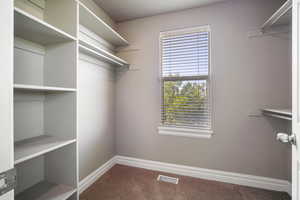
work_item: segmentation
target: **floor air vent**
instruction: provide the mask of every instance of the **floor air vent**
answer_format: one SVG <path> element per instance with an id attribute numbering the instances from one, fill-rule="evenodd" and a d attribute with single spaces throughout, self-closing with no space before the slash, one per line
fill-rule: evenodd
<path id="1" fill-rule="evenodd" d="M 179 180 L 178 178 L 170 177 L 169 176 L 159 175 L 157 179 L 158 181 L 170 183 L 174 184 L 178 184 Z"/>

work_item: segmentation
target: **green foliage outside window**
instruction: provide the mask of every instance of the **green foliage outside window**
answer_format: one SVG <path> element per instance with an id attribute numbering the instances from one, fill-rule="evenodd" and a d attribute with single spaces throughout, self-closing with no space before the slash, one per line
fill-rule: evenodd
<path id="1" fill-rule="evenodd" d="M 163 121 L 165 125 L 173 125 L 188 124 L 196 126 L 200 124 L 207 123 L 207 119 L 205 111 L 205 106 L 207 106 L 207 90 L 206 81 L 196 80 L 190 81 L 164 81 L 164 85 L 163 91 L 164 89 L 163 99 L 164 105 L 163 114 Z"/>

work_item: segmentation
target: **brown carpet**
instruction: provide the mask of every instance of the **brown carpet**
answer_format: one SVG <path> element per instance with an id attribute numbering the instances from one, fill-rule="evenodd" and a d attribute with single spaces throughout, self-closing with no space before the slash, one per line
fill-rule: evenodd
<path id="1" fill-rule="evenodd" d="M 284 193 L 264 190 L 224 183 L 175 175 L 159 172 L 136 168 L 119 165 L 116 165 L 84 192 L 80 195 L 80 200 L 290 200 L 289 194 Z M 180 178 L 178 185 L 162 182 L 158 182 L 156 179 L 159 174 L 172 176 Z"/>

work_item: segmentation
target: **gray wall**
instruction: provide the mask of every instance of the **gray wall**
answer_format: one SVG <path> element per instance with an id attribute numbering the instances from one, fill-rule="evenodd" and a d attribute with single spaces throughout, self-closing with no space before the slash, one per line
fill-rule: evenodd
<path id="1" fill-rule="evenodd" d="M 119 54 L 132 64 L 132 70 L 128 72 L 119 74 L 116 87 L 116 146 L 117 154 L 127 156 L 212 169 L 276 178 L 289 179 L 289 166 L 286 158 L 289 153 L 289 147 L 275 141 L 275 130 L 285 130 L 287 126 L 284 121 L 271 119 L 264 117 L 250 117 L 249 115 L 260 115 L 260 108 L 272 106 L 281 106 L 285 107 L 291 104 L 290 84 L 289 45 L 286 39 L 274 37 L 263 37 L 252 39 L 247 38 L 248 31 L 261 25 L 268 16 L 281 5 L 281 2 L 272 0 L 238 0 L 229 2 L 216 4 L 210 6 L 135 20 L 118 24 L 119 31 L 128 39 L 131 45 L 128 49 L 136 49 L 132 51 L 123 52 Z M 160 122 L 160 93 L 159 70 L 159 32 L 168 30 L 210 24 L 212 31 L 212 54 L 214 110 L 214 136 L 210 139 L 196 139 L 180 137 L 158 135 L 157 128 Z"/>
<path id="2" fill-rule="evenodd" d="M 79 175 L 81 180 L 97 169 L 115 155 L 114 115 L 115 111 L 114 101 L 115 97 L 114 78 L 114 73 L 109 65 L 99 61 L 80 54 L 80 58 L 78 66 L 78 134 L 79 146 Z"/>

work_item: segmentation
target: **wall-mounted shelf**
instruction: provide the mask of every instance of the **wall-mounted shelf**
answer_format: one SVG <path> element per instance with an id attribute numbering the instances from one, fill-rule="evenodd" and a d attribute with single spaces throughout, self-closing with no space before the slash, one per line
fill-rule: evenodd
<path id="1" fill-rule="evenodd" d="M 21 193 L 16 196 L 16 200 L 64 200 L 68 199 L 68 198 L 77 191 L 73 188 L 69 186 L 61 184 L 56 184 L 50 183 L 46 181 L 43 181 L 33 186 Z"/>
<path id="2" fill-rule="evenodd" d="M 262 109 L 263 114 L 266 116 L 268 116 L 281 119 L 288 120 L 292 120 L 292 113 L 291 109 Z"/>
<path id="3" fill-rule="evenodd" d="M 95 45 L 85 41 L 81 40 L 79 40 L 80 45 L 85 47 L 98 53 L 99 54 L 100 54 L 115 61 L 116 64 L 122 66 L 128 66 L 129 64 L 127 62 L 111 53 L 105 50 L 100 48 Z"/>
<path id="4" fill-rule="evenodd" d="M 127 67 L 128 65 L 127 63 L 121 62 L 117 60 L 110 57 L 109 56 L 109 55 L 102 53 L 99 52 L 89 48 L 85 46 L 80 44 L 79 47 L 79 51 L 82 53 L 90 56 L 105 62 L 107 62 L 115 66 L 122 67 Z"/>
<path id="5" fill-rule="evenodd" d="M 262 32 L 266 32 L 267 31 L 273 27 L 285 26 L 290 24 L 292 20 L 292 0 L 287 0 L 270 18 L 263 24 L 261 28 Z"/>
<path id="6" fill-rule="evenodd" d="M 89 9 L 83 4 L 79 1 L 79 18 L 80 24 L 84 26 L 92 31 L 97 34 L 105 40 L 115 46 L 124 46 L 128 45 L 128 41 L 127 41 L 118 33 L 100 18 Z"/>
<path id="7" fill-rule="evenodd" d="M 75 92 L 76 90 L 77 89 L 71 88 L 54 87 L 41 86 L 33 85 L 18 84 L 14 84 L 14 89 L 16 90 L 20 90 L 36 92 Z"/>
<path id="8" fill-rule="evenodd" d="M 55 27 L 45 22 L 26 12 L 18 8 L 14 8 L 14 24 L 15 36 L 34 42 L 44 45 L 56 43 L 69 41 L 76 40 L 74 37 Z"/>
<path id="9" fill-rule="evenodd" d="M 42 155 L 60 148 L 73 143 L 77 141 L 75 140 L 63 140 L 59 138 L 51 136 L 45 135 L 41 136 L 40 136 L 20 141 L 16 142 L 14 146 L 15 150 L 15 154 L 14 158 L 15 160 L 15 164 L 19 164 L 20 163 L 31 159 Z"/>

